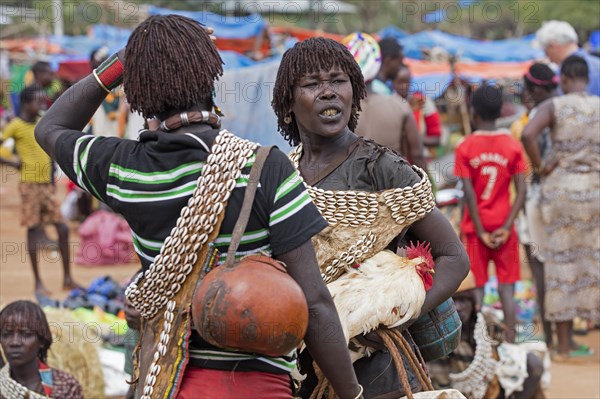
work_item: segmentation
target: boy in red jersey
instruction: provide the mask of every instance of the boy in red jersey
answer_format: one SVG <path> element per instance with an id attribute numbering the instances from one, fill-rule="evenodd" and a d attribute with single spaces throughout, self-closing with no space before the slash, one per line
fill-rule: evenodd
<path id="1" fill-rule="evenodd" d="M 518 240 L 513 221 L 524 204 L 526 187 L 525 180 L 526 165 L 523 159 L 523 151 L 520 143 L 513 138 L 508 130 L 497 130 L 495 121 L 500 115 L 502 103 L 502 90 L 491 85 L 483 85 L 473 93 L 470 109 L 470 118 L 476 130 L 473 134 L 465 138 L 457 147 L 454 174 L 462 180 L 467 208 L 464 213 L 461 225 L 463 240 L 471 261 L 471 268 L 476 280 L 477 305 L 480 310 L 483 300 L 484 286 L 488 279 L 488 265 L 490 260 L 494 261 L 499 284 L 499 293 L 504 313 L 504 322 L 508 328 L 506 338 L 508 342 L 515 342 L 516 306 L 514 299 L 514 283 L 520 279 L 520 264 Z M 510 179 L 514 179 L 517 190 L 517 196 L 511 207 L 509 195 Z"/>

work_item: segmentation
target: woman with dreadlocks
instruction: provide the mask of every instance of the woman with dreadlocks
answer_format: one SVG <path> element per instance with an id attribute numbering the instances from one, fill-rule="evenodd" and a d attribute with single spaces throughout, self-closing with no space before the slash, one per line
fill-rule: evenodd
<path id="1" fill-rule="evenodd" d="M 220 118 L 212 97 L 216 80 L 222 75 L 222 61 L 207 31 L 197 22 L 182 16 L 151 16 L 133 31 L 125 49 L 112 56 L 89 76 L 68 90 L 41 120 L 36 131 L 36 139 L 73 181 L 124 216 L 132 230 L 135 247 L 144 271 L 128 288 L 127 297 L 143 317 L 137 365 L 136 397 L 203 398 L 293 398 L 291 374 L 296 364 L 295 350 L 280 356 L 229 350 L 210 344 L 199 335 L 204 325 L 192 325 L 191 303 L 195 288 L 205 271 L 224 263 L 241 208 L 253 163 L 258 163 L 257 146 L 219 129 Z M 303 340 L 340 398 L 360 398 L 362 391 L 353 372 L 334 304 L 321 278 L 310 238 L 326 226 L 289 161 L 281 151 L 273 149 L 266 159 L 248 221 L 235 255 L 236 259 L 257 252 L 266 253 L 287 265 L 287 272 L 301 288 L 308 305 L 308 330 Z M 158 118 L 161 122 L 158 130 L 141 132 L 138 141 L 86 135 L 81 130 L 109 92 L 122 82 L 132 110 L 139 112 L 147 119 Z M 227 331 L 235 340 L 241 331 Z"/>
<path id="2" fill-rule="evenodd" d="M 0 397 L 4 399 L 40 398 L 75 399 L 83 398 L 81 386 L 74 377 L 67 373 L 56 369 L 50 368 L 45 364 L 48 351 L 52 343 L 52 337 L 46 317 L 39 305 L 29 301 L 16 301 L 6 306 L 0 313 L 0 343 L 8 362 L 0 371 Z"/>
<path id="3" fill-rule="evenodd" d="M 452 295 L 469 270 L 469 261 L 462 245 L 447 220 L 434 206 L 430 185 L 427 176 L 421 169 L 411 166 L 395 152 L 353 133 L 359 117 L 360 103 L 367 93 L 361 70 L 350 52 L 341 44 L 329 39 L 315 38 L 298 43 L 284 54 L 276 79 L 272 104 L 278 119 L 279 131 L 295 148 L 289 156 L 307 185 L 313 200 L 330 225 L 313 239 L 324 281 L 333 283 L 347 270 L 360 267 L 364 260 L 388 248 L 396 252 L 402 240 L 407 238 L 429 242 L 435 265 L 435 281 L 432 288 L 428 291 L 421 309 L 422 314 L 429 312 Z M 389 355 L 380 376 L 368 369 L 369 358 L 360 359 L 354 364 L 359 382 L 363 385 L 366 397 L 384 397 L 389 391 L 382 377 L 391 362 Z M 383 354 L 378 332 L 368 334 L 359 340 L 378 350 L 371 357 Z M 308 397 L 317 380 L 309 375 L 302 388 L 302 395 Z M 421 388 L 413 373 L 409 376 L 410 388 L 413 392 Z M 310 359 L 302 359 L 303 371 L 310 370 Z M 409 334 L 405 331 L 404 336 L 411 342 Z M 397 392 L 401 387 L 397 385 L 393 387 Z"/>

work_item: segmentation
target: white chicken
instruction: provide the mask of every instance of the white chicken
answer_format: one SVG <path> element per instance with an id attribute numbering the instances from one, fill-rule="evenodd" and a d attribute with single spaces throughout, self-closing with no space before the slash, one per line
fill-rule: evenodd
<path id="1" fill-rule="evenodd" d="M 412 245 L 406 249 L 406 257 L 401 257 L 388 250 L 382 251 L 361 263 L 358 268 L 350 270 L 328 286 L 336 306 L 347 341 L 360 334 L 365 334 L 376 329 L 381 325 L 392 328 L 401 325 L 410 320 L 419 316 L 425 299 L 426 291 L 433 285 L 434 262 L 429 249 L 429 244 L 418 243 L 416 246 Z M 364 355 L 358 353 L 352 353 L 353 362 Z"/>

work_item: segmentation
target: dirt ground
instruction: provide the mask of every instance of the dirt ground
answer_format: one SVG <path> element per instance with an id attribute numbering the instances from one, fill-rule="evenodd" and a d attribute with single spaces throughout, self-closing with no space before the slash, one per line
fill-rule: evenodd
<path id="1" fill-rule="evenodd" d="M 20 198 L 18 190 L 18 175 L 13 168 L 0 167 L 0 230 L 1 244 L 0 283 L 0 304 L 5 304 L 16 299 L 26 299 L 35 300 L 33 278 L 29 259 L 25 254 L 26 242 L 26 229 L 20 225 Z M 46 286 L 52 293 L 53 298 L 64 299 L 69 292 L 62 290 L 62 264 L 56 248 L 50 247 L 38 254 L 40 265 L 41 277 Z M 94 278 L 105 275 L 110 275 L 120 282 L 125 282 L 140 266 L 133 263 L 124 265 L 98 266 L 84 266 L 72 265 L 72 274 L 75 280 L 83 286 L 87 286 Z M 70 224 L 69 246 L 72 260 L 79 246 L 79 239 L 76 233 L 77 229 L 77 224 Z M 59 200 L 64 199 L 66 191 L 66 181 L 60 179 L 57 183 Z M 56 232 L 53 226 L 46 226 L 46 232 L 51 239 L 56 239 Z"/>
<path id="2" fill-rule="evenodd" d="M 0 305 L 19 299 L 35 300 L 32 274 L 29 261 L 25 254 L 25 229 L 20 226 L 20 210 L 18 190 L 18 174 L 4 167 L 0 167 L 0 235 L 1 239 L 0 288 Z M 583 363 L 574 365 L 552 364 L 552 382 L 546 393 L 547 398 L 564 399 L 583 399 L 600 398 L 600 332 L 596 330 L 583 337 L 576 337 L 580 342 L 585 343 L 594 349 L 595 355 L 586 359 Z M 139 267 L 134 264 L 122 265 L 87 267 L 72 265 L 74 278 L 81 284 L 87 286 L 94 278 L 104 275 L 110 275 L 118 281 L 126 281 Z M 60 260 L 51 249 L 40 255 L 40 262 L 42 279 L 55 298 L 66 298 L 67 292 L 61 290 L 62 272 Z M 76 225 L 71 225 L 71 238 L 72 258 L 79 242 L 76 233 Z M 65 181 L 58 181 L 60 199 L 64 198 Z M 50 226 L 47 230 L 51 237 L 56 236 Z M 524 270 L 524 276 L 529 274 Z"/>

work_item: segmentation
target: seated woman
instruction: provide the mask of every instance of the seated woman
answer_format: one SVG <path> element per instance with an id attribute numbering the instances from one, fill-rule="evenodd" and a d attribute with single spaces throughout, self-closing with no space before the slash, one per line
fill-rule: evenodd
<path id="1" fill-rule="evenodd" d="M 307 185 L 310 196 L 330 225 L 313 238 L 322 275 L 327 284 L 336 281 L 346 270 L 357 267 L 367 259 L 387 248 L 396 253 L 404 239 L 418 240 L 430 243 L 435 266 L 433 286 L 427 293 L 419 314 L 425 314 L 446 300 L 454 293 L 469 270 L 468 256 L 450 224 L 434 205 L 431 188 L 425 172 L 410 165 L 396 153 L 387 148 L 358 136 L 353 132 L 357 124 L 361 100 L 366 96 L 366 88 L 361 70 L 351 54 L 342 44 L 330 39 L 315 38 L 298 43 L 284 54 L 277 76 L 272 105 L 277 116 L 279 131 L 295 148 L 290 157 Z M 365 398 L 386 397 L 391 391 L 385 391 L 385 384 L 373 380 L 368 366 L 363 367 L 359 364 L 370 359 L 365 357 L 354 364 L 359 382 L 363 385 Z M 301 395 L 308 398 L 316 379 L 311 375 L 310 360 L 304 352 L 303 370 L 310 375 L 303 384 Z M 371 357 L 384 352 L 378 340 L 379 334 L 372 332 L 360 339 L 362 343 L 378 350 Z M 387 295 L 394 285 L 403 284 L 400 278 L 396 281 L 382 281 L 381 290 Z M 422 389 L 414 377 L 409 376 L 411 390 L 415 392 Z M 410 322 L 398 327 L 411 340 L 406 330 Z M 300 182 L 290 182 L 290 187 Z"/>
<path id="2" fill-rule="evenodd" d="M 46 317 L 41 308 L 35 303 L 28 301 L 16 301 L 6 306 L 0 313 L 0 341 L 7 363 L 0 371 L 0 397 L 8 399 L 30 398 L 83 399 L 82 388 L 75 378 L 69 374 L 59 370 L 50 368 L 45 364 L 48 351 L 52 343 L 52 337 Z"/>

